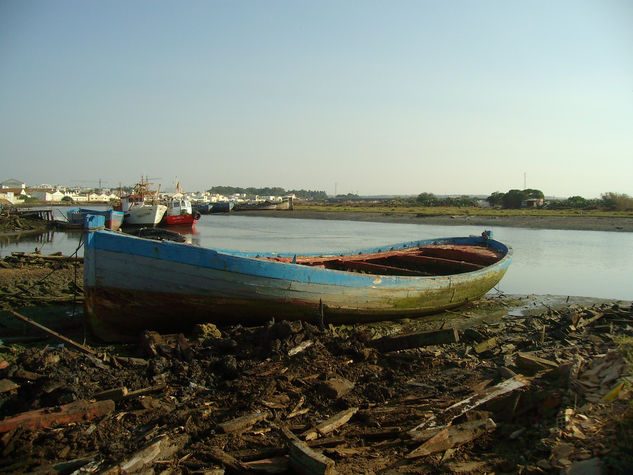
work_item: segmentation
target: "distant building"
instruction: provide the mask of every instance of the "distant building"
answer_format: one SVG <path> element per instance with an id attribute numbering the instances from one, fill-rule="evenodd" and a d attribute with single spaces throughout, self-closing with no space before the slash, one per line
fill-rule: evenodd
<path id="1" fill-rule="evenodd" d="M 524 208 L 537 208 L 543 206 L 544 202 L 544 198 L 531 198 L 521 202 L 521 207 Z"/>
<path id="2" fill-rule="evenodd" d="M 9 179 L 2 182 L 0 182 L 0 189 L 19 189 L 24 190 L 26 186 L 25 183 L 19 180 L 11 179 Z"/>

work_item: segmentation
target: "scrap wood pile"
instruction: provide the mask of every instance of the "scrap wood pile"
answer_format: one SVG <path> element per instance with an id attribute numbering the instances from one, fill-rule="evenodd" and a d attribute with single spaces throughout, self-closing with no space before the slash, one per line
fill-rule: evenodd
<path id="1" fill-rule="evenodd" d="M 605 305 L 591 308 L 571 306 L 534 317 L 510 317 L 463 330 L 441 329 L 421 333 L 372 338 L 367 328 L 345 332 L 340 328 L 320 329 L 304 322 L 276 322 L 253 328 L 199 325 L 189 337 L 145 332 L 137 345 L 101 354 L 77 344 L 39 348 L 3 347 L 0 365 L 0 461 L 4 472 L 74 473 L 129 473 L 147 470 L 164 473 L 434 473 L 451 472 L 474 473 L 624 473 L 633 471 L 633 414 L 631 398 L 631 340 L 633 336 L 633 308 Z"/>

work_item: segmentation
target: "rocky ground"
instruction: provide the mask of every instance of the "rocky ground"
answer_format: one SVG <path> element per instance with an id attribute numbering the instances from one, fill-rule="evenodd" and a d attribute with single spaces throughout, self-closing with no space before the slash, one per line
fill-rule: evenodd
<path id="1" fill-rule="evenodd" d="M 5 258 L 0 268 L 0 292 L 4 311 L 0 316 L 0 470 L 5 473 L 245 473 L 249 472 L 298 473 L 632 473 L 633 411 L 631 384 L 633 328 L 633 309 L 630 303 L 553 303 L 535 298 L 496 297 L 434 318 L 368 325 L 318 327 L 302 322 L 274 322 L 258 327 L 201 325 L 174 336 L 147 331 L 132 345 L 105 346 L 84 333 L 80 311 L 69 317 L 72 304 L 81 301 L 81 261 L 55 256 L 18 255 Z M 14 314 L 30 316 L 72 339 L 64 341 L 24 321 Z"/>

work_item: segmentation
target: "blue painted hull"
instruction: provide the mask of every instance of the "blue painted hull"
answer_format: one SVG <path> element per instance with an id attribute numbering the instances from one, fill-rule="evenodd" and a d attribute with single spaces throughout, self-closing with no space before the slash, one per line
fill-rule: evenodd
<path id="1" fill-rule="evenodd" d="M 408 275 L 381 275 L 350 272 L 275 260 L 292 260 L 292 255 L 243 252 L 202 248 L 173 242 L 158 242 L 110 232 L 95 232 L 87 238 L 84 256 L 84 282 L 86 311 L 95 333 L 106 339 L 118 339 L 126 335 L 136 335 L 144 329 L 181 330 L 191 323 L 209 321 L 216 323 L 261 323 L 273 319 L 289 319 L 318 320 L 321 303 L 326 322 L 358 322 L 421 315 L 458 306 L 483 295 L 502 279 L 511 261 L 512 250 L 496 241 L 475 237 L 441 239 L 394 244 L 384 248 L 358 250 L 351 253 L 354 257 L 386 251 L 404 251 L 422 246 L 486 246 L 498 255 L 495 262 L 472 271 L 451 275 L 412 276 Z"/>
<path id="2" fill-rule="evenodd" d="M 123 221 L 124 213 L 119 211 L 115 211 L 111 209 L 105 210 L 95 210 L 80 208 L 68 210 L 69 223 L 74 224 L 78 224 L 84 221 L 86 215 L 102 216 L 104 219 L 100 226 L 112 230 L 118 230 L 121 226 Z"/>

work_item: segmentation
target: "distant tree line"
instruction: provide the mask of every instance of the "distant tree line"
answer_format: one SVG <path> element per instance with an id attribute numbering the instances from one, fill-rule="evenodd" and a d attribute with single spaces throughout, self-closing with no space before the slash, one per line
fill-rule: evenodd
<path id="1" fill-rule="evenodd" d="M 543 206 L 549 209 L 601 209 L 621 211 L 633 210 L 633 197 L 623 194 L 609 192 L 601 195 L 600 199 L 586 199 L 580 196 L 574 196 L 561 200 L 551 200 L 543 203 Z M 431 193 L 424 192 L 413 198 L 397 198 L 388 200 L 386 204 L 393 206 L 454 207 L 480 207 L 480 200 L 469 196 L 439 197 Z M 485 199 L 492 206 L 507 209 L 517 209 L 522 207 L 522 203 L 530 199 L 544 199 L 544 193 L 537 189 L 527 189 L 523 190 L 513 189 L 505 193 L 496 191 Z"/>
<path id="2" fill-rule="evenodd" d="M 214 194 L 220 194 L 225 196 L 229 196 L 235 194 L 245 194 L 251 196 L 255 195 L 264 196 L 281 196 L 293 194 L 299 198 L 304 199 L 322 200 L 327 199 L 327 195 L 325 191 L 309 190 L 286 190 L 280 187 L 267 187 L 261 188 L 251 187 L 219 186 L 214 186 L 207 191 Z"/>
<path id="3" fill-rule="evenodd" d="M 544 195 L 541 190 L 533 189 L 517 190 L 519 189 L 512 189 L 506 193 L 496 192 L 492 193 L 486 200 L 492 206 L 497 206 L 508 209 L 516 209 L 520 208 L 523 202 L 529 199 L 544 199 Z"/>
<path id="4" fill-rule="evenodd" d="M 578 209 L 582 210 L 599 209 L 605 209 L 615 211 L 622 211 L 633 210 L 633 197 L 626 194 L 621 194 L 612 192 L 608 192 L 601 195 L 600 199 L 586 199 L 580 196 L 573 196 L 563 200 L 554 200 L 548 203 L 548 209 Z"/>

